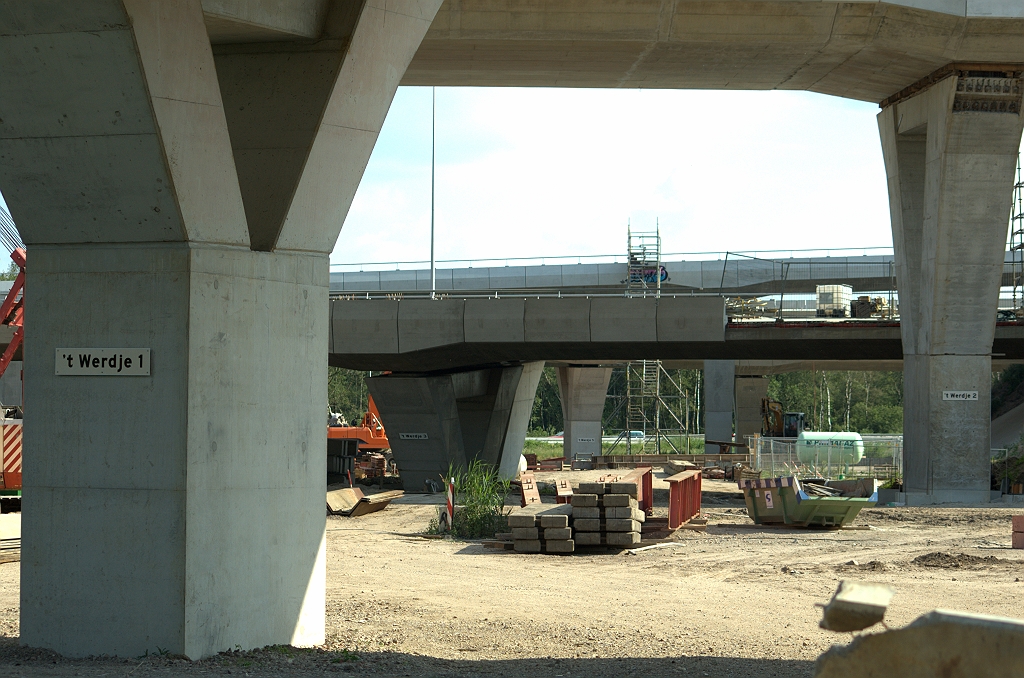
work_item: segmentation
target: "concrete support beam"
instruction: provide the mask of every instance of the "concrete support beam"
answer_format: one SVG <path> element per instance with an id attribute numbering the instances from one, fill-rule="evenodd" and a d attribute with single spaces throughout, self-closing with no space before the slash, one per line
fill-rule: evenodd
<path id="1" fill-rule="evenodd" d="M 591 457 L 601 455 L 602 421 L 606 397 L 612 369 L 607 367 L 558 367 L 558 386 L 562 406 L 564 430 L 563 435 L 564 455 L 570 460 L 576 460 L 581 454 Z"/>
<path id="2" fill-rule="evenodd" d="M 507 442 L 513 449 L 516 445 L 508 437 L 510 423 L 514 418 L 515 436 L 522 430 L 515 462 L 521 452 L 529 412 L 523 425 L 523 400 L 532 380 L 534 394 L 538 378 L 536 366 L 530 365 L 523 381 L 524 367 L 520 366 L 437 375 L 384 375 L 368 378 L 367 385 L 379 410 L 406 491 L 416 492 L 426 490 L 426 480 L 440 482 L 451 465 L 462 469 L 474 460 L 480 460 L 501 470 Z"/>
<path id="3" fill-rule="evenodd" d="M 400 80 L 442 1 L 423 0 L 416 2 L 332 2 L 325 11 L 322 34 L 316 42 L 218 45 L 215 50 L 216 63 L 253 250 L 288 249 L 330 251 L 335 243 Z"/>
<path id="4" fill-rule="evenodd" d="M 909 503 L 930 503 L 954 501 L 988 502 L 989 478 L 991 354 L 1014 171 L 1022 131 L 1020 74 L 992 74 L 956 71 L 919 94 L 892 103 L 877 115 L 887 173 L 900 302 L 904 368 L 904 480 Z M 976 399 L 960 400 L 955 393 L 976 394 Z"/>
<path id="5" fill-rule="evenodd" d="M 260 90 L 264 98 L 232 98 L 229 104 L 274 110 L 242 130 L 225 115 L 225 102 L 239 90 L 219 79 L 200 0 L 95 0 L 79 3 L 6 3 L 0 15 L 0 88 L 5 94 L 0 126 L 0 185 L 32 256 L 25 290 L 33 321 L 26 326 L 26 410 L 22 549 L 21 642 L 71 655 L 138 655 L 160 649 L 198 659 L 230 648 L 286 644 L 309 646 L 324 642 L 325 568 L 324 505 L 328 258 L 344 216 L 332 192 L 353 193 L 404 63 L 399 54 L 413 54 L 438 2 L 411 3 L 407 13 L 359 3 L 347 41 L 319 45 L 340 63 L 320 111 L 293 130 L 286 123 L 299 100 L 286 89 Z M 238 144 L 245 134 L 267 140 L 266 155 L 306 144 L 303 162 L 261 165 L 291 181 L 288 204 L 268 239 L 265 215 L 251 212 L 250 175 L 236 173 Z M 150 348 L 151 370 L 147 376 L 57 376 L 56 349 Z M 315 89 L 321 70 L 308 61 L 288 76 Z"/>
<path id="6" fill-rule="evenodd" d="M 762 376 L 736 377 L 735 384 L 736 442 L 745 443 L 748 436 L 759 434 L 762 428 L 762 416 L 761 407 L 762 399 L 766 397 L 769 383 L 769 379 Z"/>
<path id="7" fill-rule="evenodd" d="M 733 424 L 735 400 L 735 362 L 730 360 L 705 360 L 704 365 L 704 383 L 705 439 L 726 442 L 733 440 Z"/>
<path id="8" fill-rule="evenodd" d="M 522 454 L 539 383 L 543 374 L 544 362 L 538 361 L 524 364 L 510 413 L 508 427 L 499 463 L 499 472 L 503 478 L 514 479 L 518 474 L 520 457 Z"/>

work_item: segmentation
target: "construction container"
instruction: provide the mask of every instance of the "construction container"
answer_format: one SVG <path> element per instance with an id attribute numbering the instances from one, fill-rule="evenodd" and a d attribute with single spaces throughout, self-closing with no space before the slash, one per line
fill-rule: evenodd
<path id="1" fill-rule="evenodd" d="M 810 432 L 804 431 L 797 436 L 796 450 L 799 461 L 805 464 L 812 464 L 817 466 L 826 465 L 830 468 L 835 465 L 852 465 L 860 461 L 864 455 L 864 444 L 861 435 L 855 432 Z"/>
<path id="2" fill-rule="evenodd" d="M 820 317 L 846 317 L 849 309 L 853 291 L 850 285 L 836 285 L 816 285 L 817 306 L 816 315 Z"/>
<path id="3" fill-rule="evenodd" d="M 750 518 L 758 525 L 780 524 L 807 527 L 840 527 L 850 524 L 862 509 L 874 506 L 877 502 L 877 480 L 872 478 L 866 479 L 838 481 L 822 481 L 818 484 L 841 492 L 841 496 L 812 496 L 796 477 L 739 480 L 738 485 L 744 496 Z"/>

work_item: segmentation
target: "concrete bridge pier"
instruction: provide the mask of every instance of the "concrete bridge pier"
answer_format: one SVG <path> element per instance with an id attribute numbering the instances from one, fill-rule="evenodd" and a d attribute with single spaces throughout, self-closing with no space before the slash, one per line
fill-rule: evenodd
<path id="1" fill-rule="evenodd" d="M 563 416 L 563 441 L 565 457 L 571 461 L 582 455 L 593 457 L 601 454 L 602 420 L 612 368 L 602 367 L 558 367 L 558 384 Z"/>
<path id="2" fill-rule="evenodd" d="M 325 569 L 324 506 L 328 259 L 399 80 L 440 2 L 411 3 L 399 14 L 381 3 L 333 3 L 318 40 L 211 48 L 200 0 L 92 0 L 85 2 L 6 3 L 0 15 L 0 184 L 31 254 L 25 291 L 30 322 L 26 328 L 23 537 L 21 571 L 21 643 L 73 655 L 137 656 L 162 650 L 196 659 L 224 650 L 284 643 L 309 646 L 324 641 Z M 133 359 L 150 352 L 138 377 L 84 368 L 84 356 L 107 348 Z M 258 21 L 278 21 L 270 10 Z"/>
<path id="3" fill-rule="evenodd" d="M 392 451 L 407 491 L 417 492 L 428 488 L 427 481 L 442 483 L 449 466 L 463 468 L 476 459 L 499 469 L 504 478 L 515 477 L 527 430 L 537 387 L 543 368 L 542 361 L 512 367 L 478 370 L 438 375 L 415 375 L 393 374 L 368 378 L 367 383 L 388 433 Z"/>
<path id="4" fill-rule="evenodd" d="M 990 405 L 991 355 L 1015 164 L 1022 132 L 1020 71 L 998 67 L 969 66 L 972 70 L 953 68 L 885 101 L 878 118 L 888 182 L 899 294 L 904 363 L 904 444 L 905 486 L 909 503 L 988 502 L 990 485 Z"/>
<path id="5" fill-rule="evenodd" d="M 733 440 L 733 425 L 735 401 L 735 360 L 704 360 L 704 419 L 705 439 L 726 442 Z M 708 453 L 716 453 L 716 450 L 709 449 Z"/>
<path id="6" fill-rule="evenodd" d="M 736 442 L 746 444 L 748 436 L 760 434 L 762 427 L 762 413 L 761 408 L 762 400 L 767 394 L 769 379 L 763 376 L 744 376 L 737 376 L 735 382 Z"/>

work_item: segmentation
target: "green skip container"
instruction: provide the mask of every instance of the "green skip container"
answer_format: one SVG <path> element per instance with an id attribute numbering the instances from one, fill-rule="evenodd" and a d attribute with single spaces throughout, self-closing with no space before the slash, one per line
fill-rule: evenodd
<path id="1" fill-rule="evenodd" d="M 807 493 L 799 480 L 795 477 L 739 480 L 738 485 L 744 496 L 749 516 L 756 524 L 765 525 L 780 524 L 805 527 L 842 527 L 850 524 L 862 509 L 874 506 L 877 502 L 877 480 L 872 478 L 865 479 L 834 481 L 823 481 L 816 483 L 841 492 L 841 496 L 818 496 Z"/>

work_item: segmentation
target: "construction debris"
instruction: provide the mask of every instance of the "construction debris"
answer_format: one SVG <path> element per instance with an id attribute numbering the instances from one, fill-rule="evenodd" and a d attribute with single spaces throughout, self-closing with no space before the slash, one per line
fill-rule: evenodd
<path id="1" fill-rule="evenodd" d="M 817 659 L 814 674 L 815 678 L 860 678 L 864 676 L 898 676 L 902 678 L 932 678 L 936 676 L 984 676 L 988 678 L 1009 678 L 1021 675 L 1021 667 L 1024 663 L 1024 620 L 934 609 L 903 628 L 859 635 L 847 646 L 835 645 Z"/>
<path id="2" fill-rule="evenodd" d="M 16 562 L 20 561 L 20 556 L 21 548 L 20 544 L 21 540 L 19 536 L 15 538 L 6 538 L 0 539 L 0 563 Z"/>
<path id="3" fill-rule="evenodd" d="M 358 488 L 343 488 L 327 492 L 327 510 L 329 514 L 357 517 L 382 510 L 388 506 L 393 500 L 404 495 L 404 491 L 388 491 L 371 495 L 366 495 Z"/>
<path id="4" fill-rule="evenodd" d="M 819 625 L 824 629 L 840 632 L 849 632 L 862 630 L 883 621 L 887 607 L 895 593 L 895 588 L 882 584 L 842 581 L 830 602 L 823 607 L 823 617 Z"/>
<path id="5" fill-rule="evenodd" d="M 535 504 L 539 505 L 541 501 L 536 479 L 532 470 L 521 474 L 518 482 L 521 492 L 521 506 L 524 507 Z"/>
<path id="6" fill-rule="evenodd" d="M 1024 549 L 1024 515 L 1017 515 L 1012 517 L 1012 549 Z"/>

